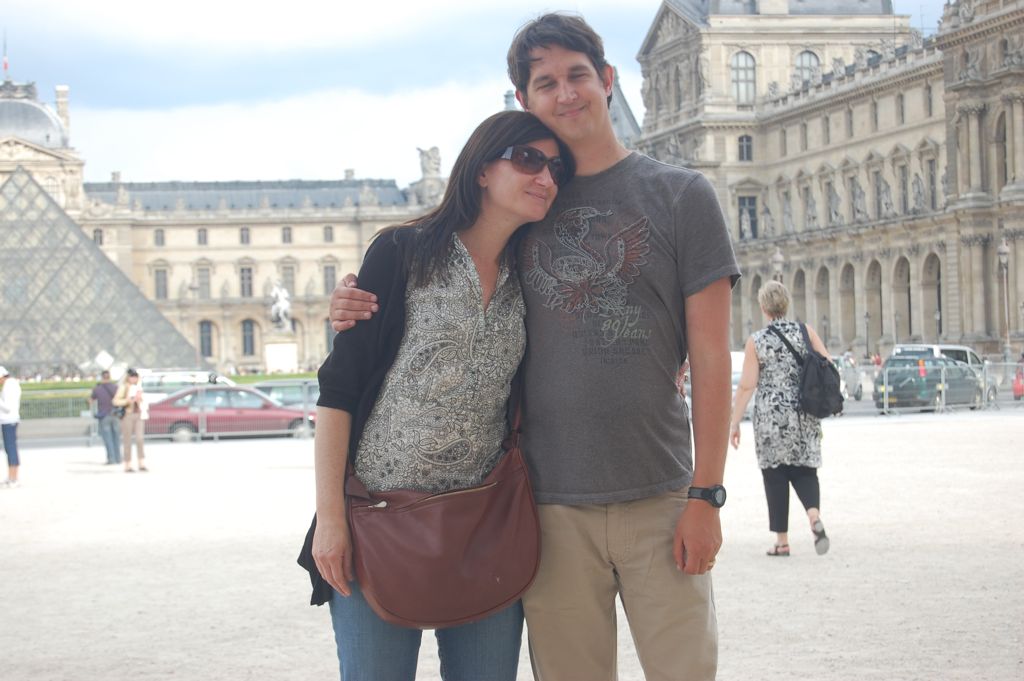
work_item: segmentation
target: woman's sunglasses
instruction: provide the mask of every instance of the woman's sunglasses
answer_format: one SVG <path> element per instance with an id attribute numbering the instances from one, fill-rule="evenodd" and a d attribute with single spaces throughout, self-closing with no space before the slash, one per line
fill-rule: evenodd
<path id="1" fill-rule="evenodd" d="M 549 158 L 542 152 L 528 145 L 514 145 L 506 148 L 498 159 L 509 160 L 516 171 L 529 175 L 538 175 L 546 166 L 549 170 L 556 185 L 562 185 L 565 180 L 565 167 L 561 158 L 557 156 Z"/>

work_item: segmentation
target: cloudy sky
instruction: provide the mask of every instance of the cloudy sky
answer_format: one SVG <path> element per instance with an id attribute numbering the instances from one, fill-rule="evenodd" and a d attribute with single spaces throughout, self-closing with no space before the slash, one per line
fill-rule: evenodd
<path id="1" fill-rule="evenodd" d="M 124 181 L 341 178 L 349 167 L 361 178 L 395 178 L 402 187 L 419 177 L 418 147 L 439 146 L 445 173 L 475 124 L 504 106 L 504 94 L 510 87 L 504 68 L 507 45 L 519 25 L 548 9 L 580 11 L 604 38 L 609 59 L 619 69 L 624 91 L 639 121 L 643 115 L 637 52 L 662 0 L 584 0 L 548 5 L 528 0 L 252 0 L 244 6 L 224 0 L 177 0 L 173 3 L 144 0 L 5 0 L 0 26 L 5 32 L 12 80 L 36 82 L 42 100 L 52 105 L 55 84 L 70 85 L 72 145 L 85 157 L 87 181 L 108 181 L 111 171 L 120 171 Z M 943 0 L 894 0 L 897 13 L 911 15 L 911 24 L 930 35 L 937 25 Z"/>

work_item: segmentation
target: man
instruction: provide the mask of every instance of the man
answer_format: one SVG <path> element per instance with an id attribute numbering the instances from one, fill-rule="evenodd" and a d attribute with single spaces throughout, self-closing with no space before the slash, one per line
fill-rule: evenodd
<path id="1" fill-rule="evenodd" d="M 98 429 L 106 449 L 106 465 L 114 465 L 122 462 L 120 449 L 121 445 L 121 438 L 120 419 L 112 402 L 118 387 L 112 382 L 109 371 L 102 371 L 101 380 L 91 392 L 90 400 L 94 407 L 94 413 L 98 421 Z"/>
<path id="2" fill-rule="evenodd" d="M 2 439 L 8 462 L 8 476 L 6 482 L 0 483 L 0 487 L 14 488 L 19 486 L 18 473 L 20 463 L 17 446 L 17 426 L 20 421 L 20 408 L 21 390 L 20 383 L 17 379 L 12 377 L 5 367 L 0 366 L 0 429 L 2 429 Z"/>
<path id="3" fill-rule="evenodd" d="M 739 275 L 723 216 L 710 184 L 698 173 L 662 164 L 625 149 L 616 139 L 608 110 L 614 73 L 604 58 L 602 41 L 580 17 L 549 13 L 522 27 L 509 50 L 508 65 L 518 101 L 559 135 L 576 157 L 577 177 L 561 190 L 547 218 L 532 227 L 523 244 L 519 266 L 527 308 L 528 347 L 524 361 L 523 444 L 540 510 L 543 559 L 535 582 L 524 598 L 534 672 L 538 681 L 616 679 L 615 595 L 621 598 L 647 680 L 714 679 L 717 665 L 717 627 L 709 574 L 721 543 L 719 512 L 729 422 L 731 365 L 727 342 L 731 286 Z M 332 299 L 331 317 L 339 331 L 377 311 L 371 297 L 342 283 Z M 674 380 L 686 358 L 691 372 L 695 456 L 691 457 L 688 412 Z"/>

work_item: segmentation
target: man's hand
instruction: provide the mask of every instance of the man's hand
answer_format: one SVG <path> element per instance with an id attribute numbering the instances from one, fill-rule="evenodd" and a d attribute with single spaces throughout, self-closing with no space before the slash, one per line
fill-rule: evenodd
<path id="1" fill-rule="evenodd" d="M 356 288 L 357 279 L 355 274 L 349 273 L 337 284 L 332 294 L 329 311 L 329 316 L 332 327 L 337 333 L 353 328 L 357 321 L 369 319 L 379 310 L 376 295 Z"/>
<path id="2" fill-rule="evenodd" d="M 312 554 L 318 570 L 325 580 L 337 591 L 345 597 L 352 595 L 349 583 L 353 580 L 352 549 L 348 526 L 344 519 L 337 521 L 318 517 L 312 545 Z"/>
<path id="3" fill-rule="evenodd" d="M 715 558 L 722 544 L 722 537 L 719 510 L 703 500 L 689 499 L 676 525 L 673 549 L 674 558 L 678 569 L 688 574 L 695 575 L 703 574 L 713 566 Z"/>

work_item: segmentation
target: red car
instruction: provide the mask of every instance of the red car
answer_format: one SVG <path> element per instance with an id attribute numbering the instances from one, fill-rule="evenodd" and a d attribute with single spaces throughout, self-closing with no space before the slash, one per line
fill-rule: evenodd
<path id="1" fill-rule="evenodd" d="M 176 440 L 189 440 L 196 436 L 207 437 L 279 434 L 308 435 L 315 425 L 315 416 L 304 414 L 301 410 L 286 407 L 256 390 L 242 387 L 211 385 L 185 389 L 149 405 L 149 418 L 145 423 L 146 435 L 169 435 Z"/>

